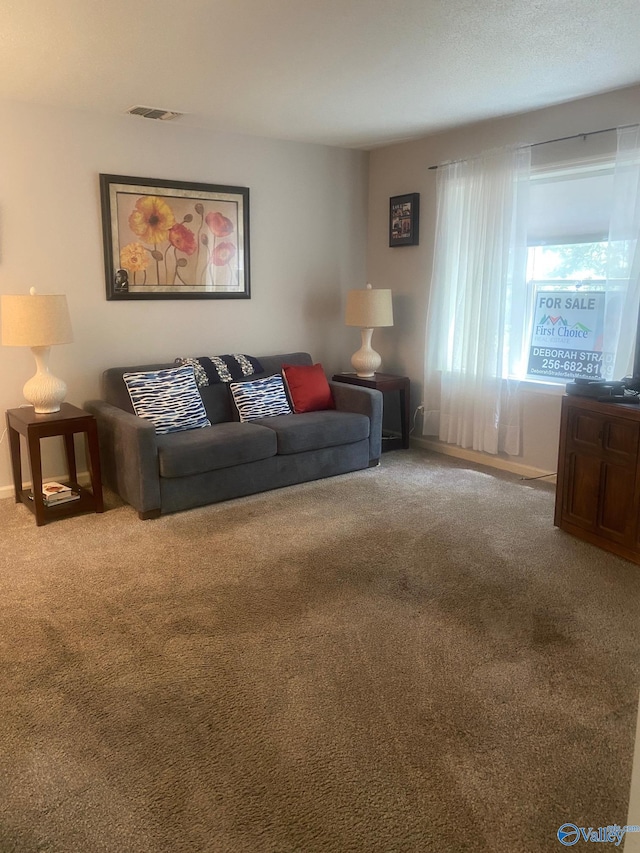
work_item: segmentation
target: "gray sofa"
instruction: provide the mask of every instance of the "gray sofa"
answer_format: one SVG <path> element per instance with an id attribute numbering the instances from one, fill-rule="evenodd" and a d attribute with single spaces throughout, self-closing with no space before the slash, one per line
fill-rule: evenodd
<path id="1" fill-rule="evenodd" d="M 138 511 L 140 519 L 154 518 L 163 514 L 276 488 L 366 468 L 377 465 L 381 450 L 382 424 L 382 395 L 378 391 L 341 383 L 330 383 L 336 409 L 279 416 L 241 423 L 236 420 L 228 386 L 223 383 L 201 387 L 200 391 L 211 427 L 157 435 L 152 422 L 136 417 L 122 375 L 127 372 L 158 370 L 176 366 L 171 363 L 112 368 L 102 374 L 102 400 L 87 401 L 85 408 L 97 418 L 104 483 Z M 263 369 L 251 379 L 280 373 L 282 364 L 310 365 L 314 362 L 308 353 L 292 353 L 257 357 Z"/>

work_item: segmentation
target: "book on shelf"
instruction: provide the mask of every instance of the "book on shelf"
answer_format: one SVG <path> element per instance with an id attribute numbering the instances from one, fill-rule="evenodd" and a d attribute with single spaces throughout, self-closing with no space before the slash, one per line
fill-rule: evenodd
<path id="1" fill-rule="evenodd" d="M 80 499 L 80 493 L 76 490 L 68 486 L 55 481 L 50 481 L 42 484 L 42 491 L 43 501 L 46 506 L 52 506 Z M 29 494 L 30 499 L 33 499 L 33 495 Z"/>

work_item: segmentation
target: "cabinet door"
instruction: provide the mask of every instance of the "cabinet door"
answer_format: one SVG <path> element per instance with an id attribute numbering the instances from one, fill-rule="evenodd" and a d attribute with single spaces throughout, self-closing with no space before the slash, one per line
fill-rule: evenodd
<path id="1" fill-rule="evenodd" d="M 566 521 L 605 538 L 622 544 L 633 545 L 636 537 L 635 487 L 640 424 L 625 418 L 618 418 L 581 409 L 571 409 L 568 415 L 565 478 L 562 510 Z"/>
<path id="2" fill-rule="evenodd" d="M 574 451 L 567 454 L 566 462 L 565 485 L 563 500 L 562 515 L 565 520 L 578 526 L 595 532 L 598 524 L 598 513 L 601 470 L 601 461 L 598 456 Z"/>
<path id="3" fill-rule="evenodd" d="M 637 512 L 635 508 L 635 489 L 640 427 L 639 423 L 623 418 L 606 418 L 602 429 L 602 450 L 603 458 L 601 476 L 598 529 L 603 536 L 622 544 L 633 545 L 636 533 Z"/>
<path id="4" fill-rule="evenodd" d="M 599 512 L 597 520 L 597 529 L 600 534 L 614 541 L 624 544 L 632 544 L 635 538 L 634 499 L 635 471 L 625 466 L 602 461 L 599 502 Z"/>

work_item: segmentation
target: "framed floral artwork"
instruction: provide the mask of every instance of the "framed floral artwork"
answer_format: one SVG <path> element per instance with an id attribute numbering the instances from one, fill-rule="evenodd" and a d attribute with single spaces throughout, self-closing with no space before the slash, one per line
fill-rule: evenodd
<path id="1" fill-rule="evenodd" d="M 390 197 L 389 224 L 389 247 L 419 245 L 419 209 L 420 193 L 411 193 L 406 195 Z"/>
<path id="2" fill-rule="evenodd" d="M 100 182 L 107 300 L 187 299 L 221 299 L 250 298 L 249 241 L 249 188 L 100 174 Z"/>

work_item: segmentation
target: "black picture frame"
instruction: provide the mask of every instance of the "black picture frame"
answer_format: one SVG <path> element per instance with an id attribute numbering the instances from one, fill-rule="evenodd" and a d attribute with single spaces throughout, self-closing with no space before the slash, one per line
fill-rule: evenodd
<path id="1" fill-rule="evenodd" d="M 414 246 L 419 244 L 419 218 L 420 196 L 419 192 L 391 197 L 389 208 L 389 247 L 408 246 Z"/>
<path id="2" fill-rule="evenodd" d="M 221 185 L 104 174 L 99 174 L 107 300 L 228 299 L 250 299 L 249 234 L 249 188 Z"/>

